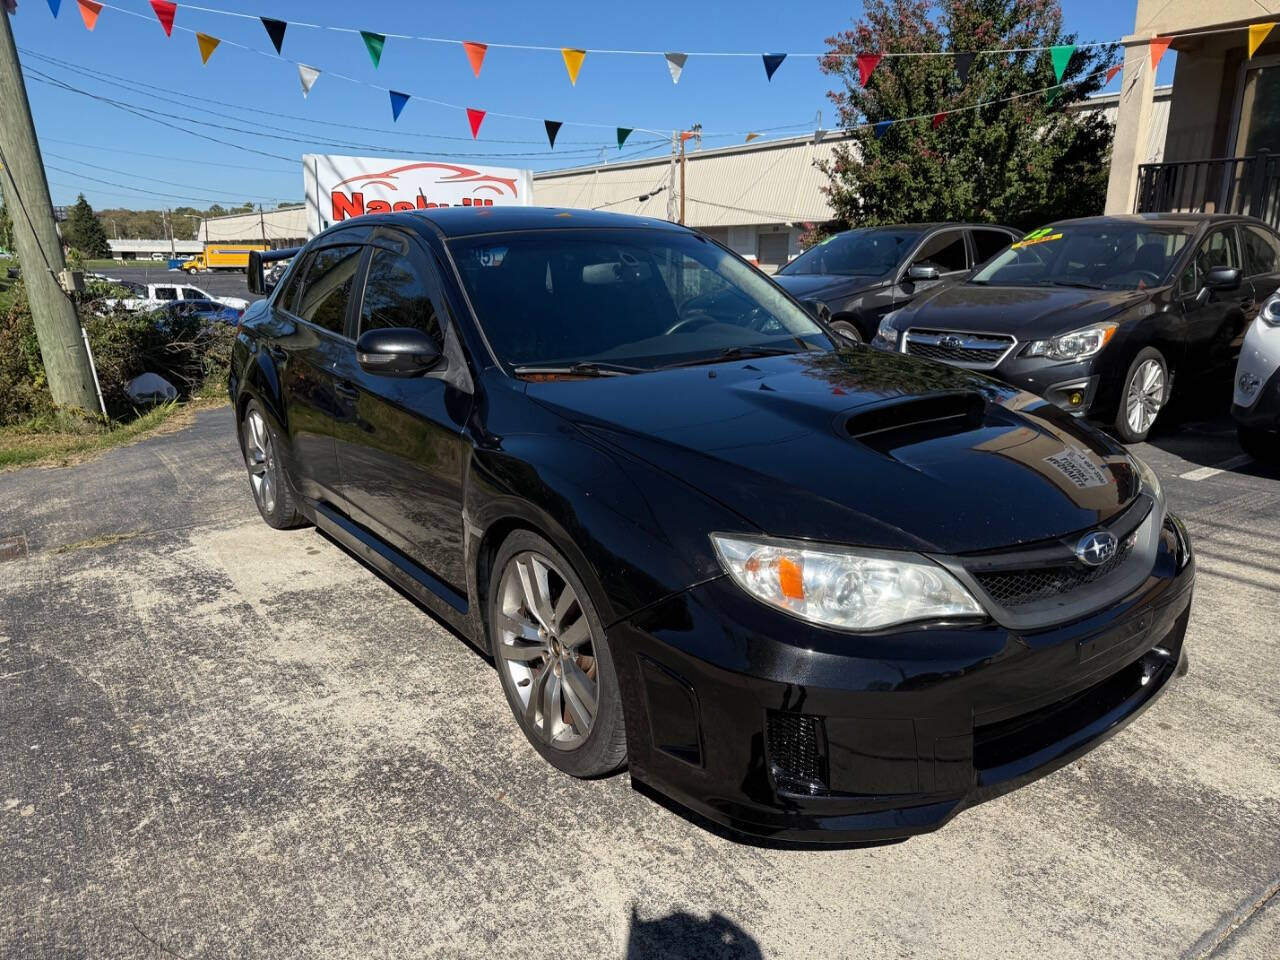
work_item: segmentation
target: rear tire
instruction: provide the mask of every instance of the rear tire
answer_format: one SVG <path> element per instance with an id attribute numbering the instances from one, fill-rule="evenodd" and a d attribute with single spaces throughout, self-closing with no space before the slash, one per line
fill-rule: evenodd
<path id="1" fill-rule="evenodd" d="M 306 520 L 299 510 L 290 482 L 277 454 L 278 447 L 277 438 L 257 402 L 251 400 L 245 410 L 241 431 L 245 461 L 255 502 L 264 521 L 275 529 L 291 529 L 305 525 Z"/>
<path id="2" fill-rule="evenodd" d="M 1239 442 L 1242 449 L 1258 463 L 1272 467 L 1280 465 L 1280 432 L 1259 430 L 1238 425 L 1237 429 Z"/>
<path id="3" fill-rule="evenodd" d="M 1146 439 L 1160 412 L 1168 401 L 1170 392 L 1170 381 L 1167 363 L 1159 350 L 1153 347 L 1146 347 L 1135 356 L 1124 379 L 1113 427 L 1116 434 L 1125 443 L 1137 443 Z"/>
<path id="4" fill-rule="evenodd" d="M 559 770 L 579 778 L 599 777 L 617 771 L 626 760 L 626 741 L 620 693 L 612 657 L 599 616 L 584 585 L 563 555 L 542 536 L 520 529 L 504 540 L 492 567 L 486 616 L 491 647 L 503 690 L 519 726 L 542 757 Z"/>

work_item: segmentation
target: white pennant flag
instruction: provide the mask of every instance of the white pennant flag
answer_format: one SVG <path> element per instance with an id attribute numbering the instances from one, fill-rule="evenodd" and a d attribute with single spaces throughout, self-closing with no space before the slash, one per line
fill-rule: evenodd
<path id="1" fill-rule="evenodd" d="M 687 53 L 669 52 L 664 55 L 674 84 L 678 83 L 687 59 Z"/>
<path id="2" fill-rule="evenodd" d="M 299 63 L 298 69 L 304 97 L 308 96 L 311 88 L 320 74 L 319 70 L 310 66 Z"/>

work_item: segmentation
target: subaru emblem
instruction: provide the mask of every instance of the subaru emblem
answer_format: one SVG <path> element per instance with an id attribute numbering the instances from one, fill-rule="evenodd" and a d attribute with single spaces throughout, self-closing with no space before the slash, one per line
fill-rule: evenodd
<path id="1" fill-rule="evenodd" d="M 945 335 L 939 338 L 939 345 L 945 348 L 952 349 L 960 349 L 963 345 L 963 341 L 961 337 L 953 335 Z"/>
<path id="2" fill-rule="evenodd" d="M 1102 565 L 1112 558 L 1117 551 L 1118 541 L 1114 534 L 1108 531 L 1096 531 L 1086 535 L 1080 540 L 1075 549 L 1075 554 L 1080 561 L 1088 566 L 1095 567 Z"/>

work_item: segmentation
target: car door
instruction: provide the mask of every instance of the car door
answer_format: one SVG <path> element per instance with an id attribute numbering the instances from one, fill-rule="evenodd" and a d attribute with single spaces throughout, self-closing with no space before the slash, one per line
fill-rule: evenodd
<path id="1" fill-rule="evenodd" d="M 472 406 L 472 391 L 459 388 L 460 342 L 451 324 L 435 259 L 416 239 L 394 230 L 382 229 L 371 240 L 362 292 L 356 315 L 356 336 L 371 329 L 408 327 L 423 330 L 433 337 L 445 353 L 438 368 L 422 376 L 402 379 L 363 371 L 350 344 L 344 349 L 336 371 L 342 413 L 337 422 L 336 439 L 344 492 L 352 519 L 369 529 L 440 579 L 465 594 L 463 494 L 462 480 L 468 442 L 465 431 Z"/>
<path id="2" fill-rule="evenodd" d="M 964 228 L 948 228 L 928 235 L 902 266 L 894 289 L 893 306 L 900 307 L 926 290 L 963 275 L 971 266 Z M 907 276 L 911 266 L 932 266 L 939 271 L 939 279 L 928 281 L 913 281 Z"/>
<path id="3" fill-rule="evenodd" d="M 306 261 L 291 276 L 289 285 L 273 302 L 274 335 L 267 341 L 279 374 L 285 411 L 283 423 L 292 456 L 290 471 L 302 494 L 314 500 L 342 504 L 341 481 L 334 437 L 334 423 L 342 412 L 335 389 L 335 368 L 342 353 L 353 350 L 348 330 L 357 270 L 364 247 L 339 233 L 333 239 L 308 252 Z"/>
<path id="4" fill-rule="evenodd" d="M 1223 291 L 1205 290 L 1205 281 L 1210 270 L 1215 267 L 1243 268 L 1235 225 L 1213 228 L 1198 245 L 1189 263 L 1179 278 L 1177 288 L 1184 315 L 1183 360 L 1180 373 L 1202 373 L 1230 364 L 1239 348 L 1239 338 L 1244 322 L 1241 317 L 1251 315 L 1256 309 L 1250 281 L 1242 275 L 1240 287 L 1235 290 Z"/>

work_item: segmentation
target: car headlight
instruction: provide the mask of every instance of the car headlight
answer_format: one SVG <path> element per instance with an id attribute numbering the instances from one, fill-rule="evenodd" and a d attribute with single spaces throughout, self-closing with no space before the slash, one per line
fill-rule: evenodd
<path id="1" fill-rule="evenodd" d="M 1264 303 L 1260 311 L 1260 316 L 1264 323 L 1270 326 L 1280 326 L 1280 294 L 1276 294 L 1267 299 Z"/>
<path id="2" fill-rule="evenodd" d="M 1115 334 L 1117 323 L 1108 322 L 1077 330 L 1046 340 L 1035 341 L 1030 344 L 1026 356 L 1042 356 L 1050 359 L 1063 361 L 1084 359 L 1098 354 Z"/>
<path id="3" fill-rule="evenodd" d="M 983 608 L 949 571 L 921 556 L 791 541 L 713 534 L 711 538 L 722 567 L 750 596 L 809 622 L 845 630 L 866 631 L 917 620 L 985 616 Z"/>
<path id="4" fill-rule="evenodd" d="M 876 337 L 891 345 L 897 345 L 899 333 L 893 326 L 893 322 L 897 315 L 900 311 L 896 310 L 888 313 L 883 316 L 880 322 L 877 330 Z"/>

